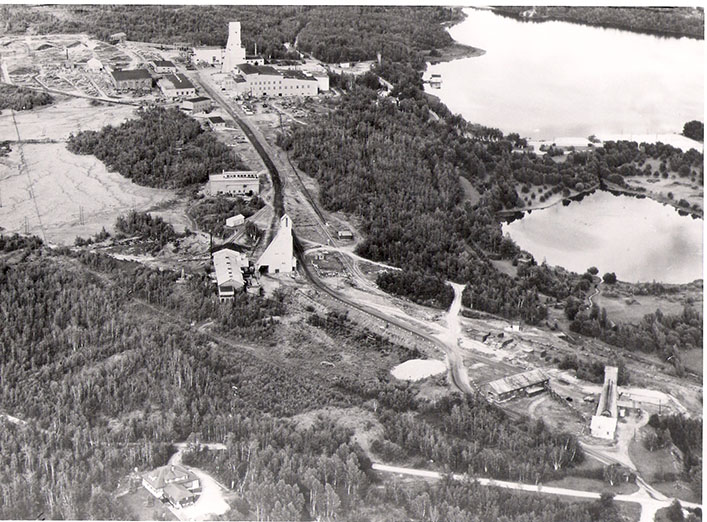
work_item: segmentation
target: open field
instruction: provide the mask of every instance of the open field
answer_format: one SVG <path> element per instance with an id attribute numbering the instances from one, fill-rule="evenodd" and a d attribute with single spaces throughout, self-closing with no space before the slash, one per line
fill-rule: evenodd
<path id="1" fill-rule="evenodd" d="M 88 100 L 84 99 L 55 97 L 55 104 L 29 111 L 15 112 L 15 117 L 22 140 L 50 140 L 65 141 L 71 133 L 76 133 L 82 130 L 98 130 L 107 125 L 118 125 L 133 117 L 135 108 L 131 106 L 102 104 L 94 105 Z M 13 142 L 18 139 L 10 111 L 0 112 L 0 141 L 8 140 Z"/>
<path id="2" fill-rule="evenodd" d="M 703 201 L 704 191 L 698 180 L 693 183 L 689 177 L 682 178 L 678 176 L 673 171 L 669 178 L 643 177 L 627 177 L 626 180 L 630 188 L 644 188 L 651 197 L 662 202 L 672 201 L 673 203 L 685 199 L 692 205 L 697 204 L 701 210 L 703 207 Z M 667 197 L 670 192 L 672 194 L 672 198 Z"/>
<path id="3" fill-rule="evenodd" d="M 88 237 L 100 231 L 102 227 L 111 228 L 119 215 L 132 209 L 146 210 L 175 197 L 172 191 L 141 187 L 115 172 L 109 172 L 103 164 L 93 156 L 80 156 L 70 153 L 63 144 L 27 144 L 23 146 L 27 167 L 26 172 L 18 169 L 20 159 L 17 147 L 0 162 L 0 190 L 3 205 L 0 209 L 0 226 L 10 232 L 24 232 L 27 225 L 30 233 L 42 236 L 42 227 L 48 242 L 67 244 L 73 243 L 76 236 Z"/>
<path id="4" fill-rule="evenodd" d="M 701 288 L 687 287 L 679 293 L 656 296 L 652 295 L 635 295 L 622 291 L 609 291 L 602 285 L 600 294 L 592 298 L 593 302 L 607 311 L 607 316 L 614 322 L 636 323 L 642 320 L 643 316 L 659 309 L 666 315 L 672 315 L 681 314 L 686 305 L 691 305 L 701 308 Z"/>

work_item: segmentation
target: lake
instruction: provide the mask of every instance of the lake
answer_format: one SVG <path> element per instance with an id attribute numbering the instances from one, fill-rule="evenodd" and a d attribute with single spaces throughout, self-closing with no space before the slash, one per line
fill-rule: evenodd
<path id="1" fill-rule="evenodd" d="M 653 134 L 681 132 L 684 123 L 694 119 L 704 121 L 704 41 L 684 38 L 668 38 L 553 21 L 540 23 L 523 22 L 495 14 L 489 10 L 465 9 L 467 19 L 449 30 L 452 37 L 461 43 L 486 50 L 483 56 L 429 66 L 426 74 L 437 73 L 442 75 L 442 89 L 425 89 L 436 95 L 455 113 L 459 113 L 468 121 L 499 128 L 504 132 L 518 132 L 523 136 L 548 139 L 557 137 L 617 134 Z"/>
<path id="2" fill-rule="evenodd" d="M 597 266 L 600 275 L 613 271 L 621 281 L 642 282 L 686 283 L 703 277 L 703 220 L 681 215 L 673 207 L 661 204 L 647 198 L 641 199 L 625 195 L 617 195 L 604 191 L 597 191 L 567 205 L 562 203 L 528 213 L 521 219 L 503 225 L 503 233 L 508 233 L 519 246 L 533 255 L 539 264 L 545 259 L 548 264 L 561 266 L 581 274 L 591 266 Z"/>

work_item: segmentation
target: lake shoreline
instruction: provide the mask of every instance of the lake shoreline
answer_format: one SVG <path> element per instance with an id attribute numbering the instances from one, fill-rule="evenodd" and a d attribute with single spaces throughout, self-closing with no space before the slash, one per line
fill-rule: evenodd
<path id="1" fill-rule="evenodd" d="M 549 202 L 544 202 L 540 204 L 510 209 L 504 209 L 495 213 L 504 221 L 508 222 L 522 218 L 524 214 L 529 212 L 551 208 L 566 201 L 577 201 L 588 195 L 594 194 L 597 190 L 609 192 L 615 195 L 623 195 L 641 198 L 646 198 L 661 204 L 672 207 L 681 214 L 688 215 L 694 218 L 704 219 L 703 212 L 688 208 L 681 207 L 674 201 L 667 198 L 659 197 L 657 194 L 619 186 L 609 182 L 604 181 L 581 191 L 572 192 L 566 197 L 561 195 Z"/>

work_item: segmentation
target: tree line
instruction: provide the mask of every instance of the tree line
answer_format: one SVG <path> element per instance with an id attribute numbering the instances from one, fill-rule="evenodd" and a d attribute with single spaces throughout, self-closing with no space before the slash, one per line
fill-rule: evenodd
<path id="1" fill-rule="evenodd" d="M 686 7 L 672 7 L 668 8 L 654 7 L 594 7 L 574 6 L 570 7 L 548 6 L 539 6 L 534 9 L 535 13 L 531 21 L 558 20 L 603 27 L 609 27 L 638 32 L 674 36 L 686 36 L 700 39 L 704 39 L 704 13 L 702 9 Z M 528 7 L 501 6 L 493 8 L 496 12 L 515 17 L 521 17 L 523 12 L 528 11 Z"/>
<path id="2" fill-rule="evenodd" d="M 26 110 L 30 110 L 34 108 L 51 104 L 54 100 L 52 96 L 47 93 L 33 90 L 25 87 L 5 84 L 0 84 L 0 111 L 7 109 L 11 109 L 17 111 Z"/>
<path id="3" fill-rule="evenodd" d="M 92 154 L 104 163 L 109 170 L 116 171 L 140 185 L 161 188 L 178 188 L 206 182 L 210 174 L 219 173 L 224 170 L 248 170 L 240 158 L 228 147 L 217 140 L 210 131 L 205 131 L 199 122 L 175 108 L 167 109 L 157 107 L 137 110 L 138 118 L 129 120 L 116 127 L 108 125 L 99 131 L 85 131 L 70 135 L 67 144 L 68 150 L 76 154 Z"/>

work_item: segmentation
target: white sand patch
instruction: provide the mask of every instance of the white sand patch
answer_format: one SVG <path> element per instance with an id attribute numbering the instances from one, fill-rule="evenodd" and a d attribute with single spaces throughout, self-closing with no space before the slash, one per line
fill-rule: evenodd
<path id="1" fill-rule="evenodd" d="M 175 197 L 173 191 L 138 186 L 116 172 L 109 172 L 103 164 L 92 155 L 80 156 L 68 151 L 63 143 L 51 144 L 27 144 L 23 146 L 27 167 L 27 173 L 18 169 L 20 160 L 16 144 L 9 156 L 0 161 L 0 192 L 2 199 L 0 210 L 0 226 L 8 232 L 23 232 L 26 223 L 31 234 L 42 236 L 38 213 L 48 241 L 54 243 L 72 244 L 76 236 L 88 237 L 100 231 L 104 226 L 110 231 L 118 215 L 133 209 L 142 211 Z"/>
<path id="2" fill-rule="evenodd" d="M 394 377 L 401 380 L 416 381 L 435 375 L 446 372 L 447 368 L 445 362 L 439 360 L 429 359 L 413 359 L 397 365 L 391 372 Z"/>
<path id="3" fill-rule="evenodd" d="M 15 118 L 20 131 L 21 139 L 26 140 L 51 139 L 58 140 L 66 140 L 71 133 L 77 133 L 83 130 L 98 130 L 107 125 L 118 125 L 129 119 L 135 118 L 135 107 L 122 105 L 91 105 L 89 100 L 76 98 L 65 101 L 60 101 L 49 106 L 29 111 L 21 111 L 15 112 Z M 10 110 L 0 113 L 0 141 L 6 140 L 17 141 L 17 135 Z"/>

